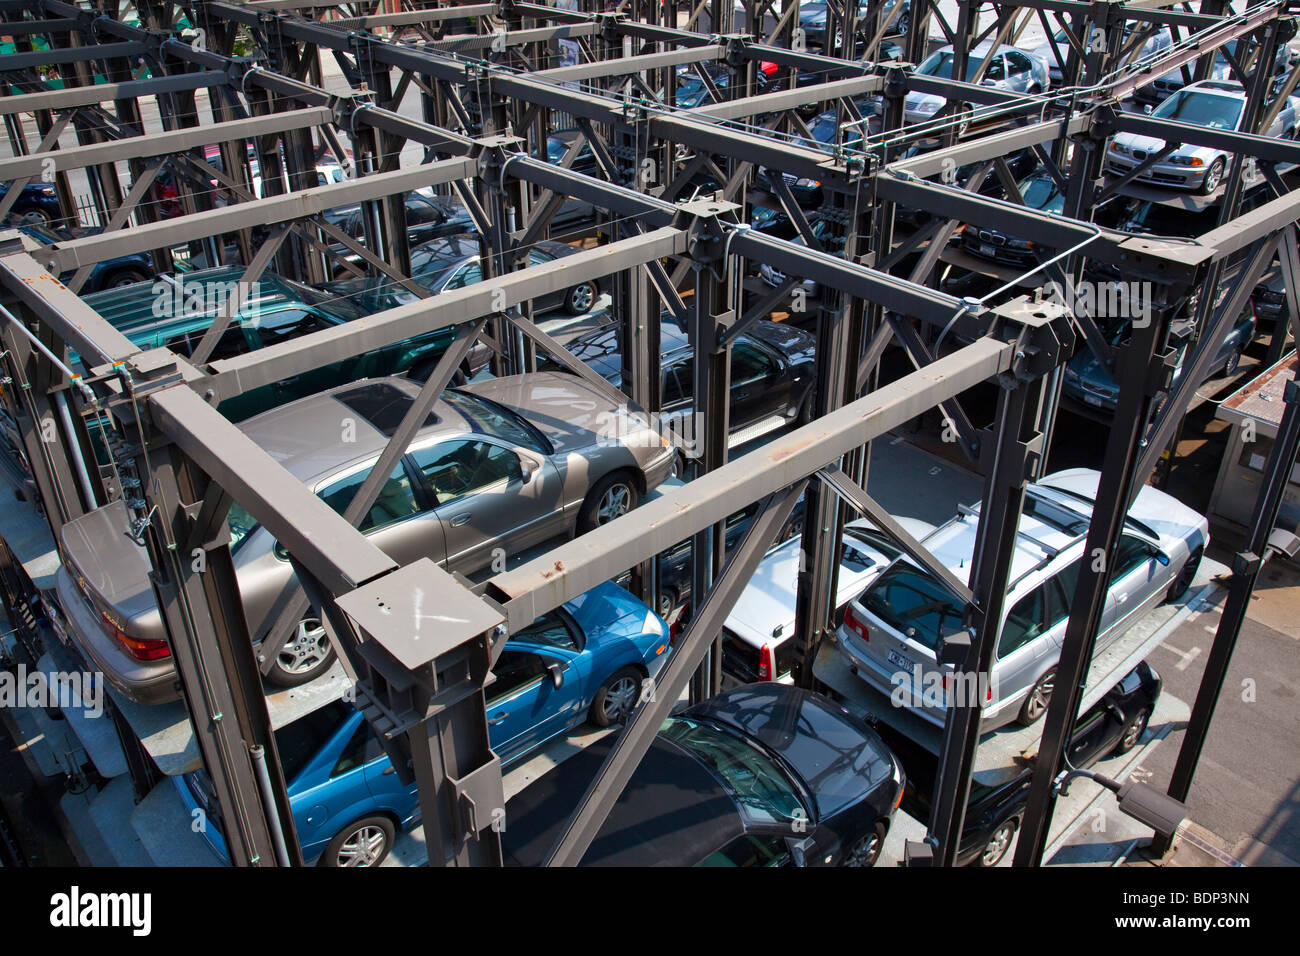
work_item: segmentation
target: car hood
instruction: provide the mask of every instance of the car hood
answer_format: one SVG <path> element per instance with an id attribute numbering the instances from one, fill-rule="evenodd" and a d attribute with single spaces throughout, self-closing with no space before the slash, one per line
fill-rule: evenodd
<path id="1" fill-rule="evenodd" d="M 946 102 L 946 98 L 933 93 L 912 92 L 907 95 L 905 101 L 905 110 L 915 112 L 920 111 L 923 105 L 933 104 L 937 112 Z"/>
<path id="2" fill-rule="evenodd" d="M 559 453 L 575 452 L 609 440 L 608 436 L 629 436 L 646 427 L 630 416 L 628 407 L 615 404 L 603 393 L 571 374 L 555 372 L 543 372 L 524 375 L 508 376 L 470 384 L 463 389 L 482 396 L 516 411 L 545 435 Z"/>
<path id="3" fill-rule="evenodd" d="M 774 321 L 760 321 L 755 323 L 747 330 L 747 334 L 762 341 L 777 350 L 792 364 L 801 364 L 814 361 L 815 345 L 815 337 L 804 331 L 788 324 Z"/>
<path id="4" fill-rule="evenodd" d="M 1167 493 L 1144 484 L 1129 512 L 1130 516 L 1156 532 L 1165 548 L 1176 541 L 1187 541 L 1199 532 L 1203 540 L 1208 539 L 1208 524 L 1206 518 Z M 1038 485 L 1065 490 L 1095 500 L 1100 473 L 1094 469 L 1078 468 L 1054 473 L 1039 479 Z"/>
<path id="5" fill-rule="evenodd" d="M 617 625 L 624 624 L 616 636 L 636 639 L 638 635 L 658 639 L 668 634 L 667 624 L 627 590 L 611 582 L 606 582 L 566 602 L 565 607 L 589 638 L 597 640 Z"/>
<path id="6" fill-rule="evenodd" d="M 164 639 L 165 635 L 160 614 L 149 578 L 151 567 L 145 547 L 126 535 L 130 520 L 123 502 L 119 499 L 65 524 L 60 533 L 61 550 L 67 570 L 82 591 L 90 596 L 100 610 L 111 611 L 133 636 L 148 639 Z"/>
<path id="7" fill-rule="evenodd" d="M 1089 348 L 1083 347 L 1069 362 L 1068 369 L 1088 384 L 1113 394 L 1119 391 L 1112 374 L 1098 359 Z"/>
<path id="8" fill-rule="evenodd" d="M 1115 138 L 1115 142 L 1129 150 L 1142 150 L 1150 154 L 1158 151 L 1166 145 L 1165 141 L 1154 137 L 1131 133 L 1120 133 Z M 1206 158 L 1213 156 L 1216 152 L 1210 148 L 1188 145 L 1183 145 L 1174 151 L 1170 156 L 1199 156 Z"/>
<path id="9" fill-rule="evenodd" d="M 765 682 L 736 688 L 688 709 L 685 716 L 707 719 L 733 727 L 781 757 L 800 776 L 815 798 L 820 819 L 854 802 L 896 774 L 894 758 L 875 732 L 829 699 L 800 688 Z"/>

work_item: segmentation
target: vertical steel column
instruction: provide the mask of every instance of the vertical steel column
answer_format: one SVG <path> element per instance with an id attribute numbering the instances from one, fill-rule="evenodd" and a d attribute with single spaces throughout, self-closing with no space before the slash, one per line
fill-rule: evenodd
<path id="1" fill-rule="evenodd" d="M 1066 744 L 1070 738 L 1087 675 L 1108 590 L 1111 563 L 1127 513 L 1127 503 L 1137 478 L 1134 474 L 1154 396 L 1168 370 L 1164 351 L 1171 311 L 1169 303 L 1161 303 L 1145 326 L 1135 327 L 1129 345 L 1116 349 L 1116 379 L 1119 385 L 1119 397 L 1108 440 L 1078 580 L 1071 603 L 1068 622 L 1027 805 L 1020 830 L 1014 861 L 1017 866 L 1039 866 L 1047 843 L 1054 803 L 1054 782 L 1062 768 Z"/>
<path id="2" fill-rule="evenodd" d="M 977 604 L 967 610 L 967 632 L 946 639 L 939 652 L 940 660 L 955 664 L 953 695 L 949 701 L 935 790 L 936 798 L 927 836 L 936 849 L 935 864 L 955 866 L 968 801 L 984 703 L 980 691 L 992 669 L 1017 540 L 1026 486 L 1034 459 L 1042 455 L 1042 437 L 1036 428 L 1036 407 L 1041 390 L 1032 383 L 1019 381 L 1009 374 L 1003 376 L 997 419 L 982 444 L 986 481 L 969 581 Z"/>
<path id="3" fill-rule="evenodd" d="M 1269 539 L 1276 525 L 1278 514 L 1300 447 L 1300 383 L 1293 379 L 1285 385 L 1284 399 L 1286 406 L 1260 487 L 1245 548 L 1234 556 L 1233 573 L 1225 603 L 1187 725 L 1167 792 L 1180 802 L 1186 802 L 1216 707 L 1260 571 L 1268 557 Z M 1157 856 L 1162 856 L 1170 849 L 1172 838 L 1157 834 L 1150 849 Z"/>

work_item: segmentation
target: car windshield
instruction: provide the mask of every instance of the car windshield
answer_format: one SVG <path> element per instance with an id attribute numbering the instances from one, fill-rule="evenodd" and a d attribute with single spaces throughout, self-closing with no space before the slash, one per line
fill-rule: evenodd
<path id="1" fill-rule="evenodd" d="M 860 602 L 872 614 L 909 639 L 931 650 L 938 648 L 942 638 L 959 630 L 963 621 L 963 609 L 959 600 L 927 574 L 909 563 L 897 560 L 861 597 Z"/>
<path id="2" fill-rule="evenodd" d="M 478 395 L 451 388 L 442 394 L 442 399 L 465 417 L 474 431 L 502 438 L 519 446 L 531 449 L 541 454 L 551 454 L 549 443 L 535 427 L 510 410 Z"/>
<path id="3" fill-rule="evenodd" d="M 955 55 L 952 51 L 939 51 L 932 55 L 917 69 L 917 73 L 938 78 L 952 79 Z M 983 58 L 975 57 L 968 57 L 966 67 L 966 80 L 971 81 L 983 62 Z"/>
<path id="4" fill-rule="evenodd" d="M 807 812 L 793 782 L 782 768 L 769 756 L 739 733 L 726 730 L 712 724 L 674 716 L 665 721 L 660 730 L 662 736 L 679 744 L 700 759 L 715 772 L 740 805 L 743 814 L 754 823 L 785 823 L 797 819 L 807 819 Z"/>
<path id="5" fill-rule="evenodd" d="M 1047 178 L 1034 178 L 1022 183 L 1020 187 L 1020 191 L 1026 205 L 1031 208 L 1053 213 L 1061 213 L 1063 209 L 1065 196 L 1054 180 Z"/>
<path id="6" fill-rule="evenodd" d="M 1235 130 L 1242 114 L 1245 101 L 1234 97 L 1207 94 L 1197 91 L 1181 90 L 1170 97 L 1155 110 L 1153 115 L 1160 118 L 1174 120 L 1209 128 Z"/>

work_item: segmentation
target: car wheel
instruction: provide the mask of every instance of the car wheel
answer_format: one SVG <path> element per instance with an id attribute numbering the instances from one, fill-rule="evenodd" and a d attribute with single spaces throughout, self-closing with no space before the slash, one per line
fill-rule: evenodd
<path id="1" fill-rule="evenodd" d="M 981 868 L 994 867 L 1004 858 L 1009 849 L 1018 826 L 1018 819 L 1013 817 L 1001 823 L 990 836 L 978 855 L 973 861 L 974 865 Z"/>
<path id="2" fill-rule="evenodd" d="M 675 453 L 671 463 L 668 478 L 685 481 L 688 473 L 687 468 L 687 463 L 684 455 L 680 451 Z"/>
<path id="3" fill-rule="evenodd" d="M 591 722 L 602 727 L 607 727 L 627 719 L 636 703 L 640 692 L 642 676 L 637 669 L 629 666 L 620 669 L 604 681 L 594 697 L 589 714 Z"/>
<path id="4" fill-rule="evenodd" d="M 657 601 L 657 613 L 665 622 L 677 604 L 678 598 L 673 589 L 668 588 L 660 590 Z"/>
<path id="5" fill-rule="evenodd" d="M 139 270 L 128 269 L 114 272 L 108 277 L 107 281 L 103 283 L 102 288 L 119 288 L 146 281 L 150 277 Z"/>
<path id="6" fill-rule="evenodd" d="M 902 13 L 896 22 L 897 34 L 901 36 L 907 36 L 910 26 L 910 13 Z"/>
<path id="7" fill-rule="evenodd" d="M 1199 190 L 1201 194 L 1207 195 L 1213 193 L 1221 183 L 1225 167 L 1225 161 L 1222 157 L 1218 157 L 1211 164 L 1206 172 Z"/>
<path id="8" fill-rule="evenodd" d="M 858 839 L 851 847 L 844 860 L 843 865 L 847 867 L 873 867 L 880 856 L 887 833 L 888 827 L 886 821 L 877 821 L 872 830 Z"/>
<path id="9" fill-rule="evenodd" d="M 635 508 L 640 500 L 635 481 L 628 472 L 620 471 L 604 477 L 588 494 L 578 515 L 578 533 L 584 533 L 611 521 Z"/>
<path id="10" fill-rule="evenodd" d="M 313 617 L 306 617 L 300 621 L 295 631 L 280 651 L 267 676 L 275 684 L 287 687 L 297 686 L 311 681 L 328 669 L 335 657 L 335 651 L 321 622 Z"/>
<path id="11" fill-rule="evenodd" d="M 1031 690 L 1018 715 L 1018 720 L 1021 725 L 1028 726 L 1038 721 L 1046 711 L 1053 691 L 1055 675 L 1055 667 L 1039 678 Z"/>
<path id="12" fill-rule="evenodd" d="M 1039 84 L 1035 83 L 1028 88 L 1027 93 L 1030 95 L 1038 95 L 1043 92 L 1042 88 Z"/>
<path id="13" fill-rule="evenodd" d="M 1223 377 L 1230 377 L 1234 375 L 1238 369 L 1242 356 L 1242 347 L 1235 347 L 1228 357 L 1223 370 Z"/>
<path id="14" fill-rule="evenodd" d="M 329 842 L 317 865 L 329 867 L 377 867 L 386 857 L 391 849 L 395 836 L 395 826 L 389 818 L 381 816 L 372 816 L 358 820 L 346 827 Z"/>
<path id="15" fill-rule="evenodd" d="M 595 305 L 599 293 L 593 282 L 583 282 L 569 289 L 565 297 L 564 306 L 565 311 L 572 315 L 581 315 L 590 312 Z"/>
<path id="16" fill-rule="evenodd" d="M 1203 555 L 1203 547 L 1197 547 L 1189 557 L 1167 592 L 1165 602 L 1170 603 L 1177 602 L 1185 595 L 1194 579 Z"/>
<path id="17" fill-rule="evenodd" d="M 1126 726 L 1122 737 L 1112 750 L 1112 754 L 1117 755 L 1125 754 L 1132 750 L 1139 742 L 1147 726 L 1150 714 L 1148 709 L 1144 707 L 1138 711 Z"/>

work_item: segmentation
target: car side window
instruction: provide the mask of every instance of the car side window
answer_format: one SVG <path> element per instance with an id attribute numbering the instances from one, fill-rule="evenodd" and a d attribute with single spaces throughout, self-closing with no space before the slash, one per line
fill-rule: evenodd
<path id="1" fill-rule="evenodd" d="M 290 340 L 331 327 L 332 324 L 314 312 L 303 309 L 290 309 L 277 311 L 259 316 L 251 323 L 256 330 L 257 335 L 264 347 Z"/>
<path id="2" fill-rule="evenodd" d="M 338 776 L 374 761 L 385 753 L 368 722 L 362 721 L 359 725 L 341 754 L 330 774 L 331 778 Z"/>
<path id="3" fill-rule="evenodd" d="M 551 612 L 538 619 L 532 624 L 511 636 L 510 641 L 519 641 L 567 650 L 577 653 L 581 650 L 577 639 L 559 612 Z"/>
<path id="4" fill-rule="evenodd" d="M 786 865 L 789 861 L 789 855 L 782 839 L 773 835 L 761 834 L 744 834 L 707 857 L 697 865 L 707 867 L 774 867 Z"/>
<path id="5" fill-rule="evenodd" d="M 443 442 L 421 449 L 414 450 L 411 454 L 440 505 L 468 495 L 493 491 L 503 491 L 511 479 L 522 480 L 522 470 L 517 456 L 511 451 L 500 446 L 477 440 L 458 440 Z"/>
<path id="6" fill-rule="evenodd" d="M 1009 655 L 1046 631 L 1046 598 L 1049 582 L 1044 582 L 1022 598 L 1014 605 L 1004 621 L 998 647 L 999 658 Z"/>
<path id="7" fill-rule="evenodd" d="M 403 464 L 399 462 L 360 526 L 362 533 L 405 519 L 417 513 L 420 509 L 413 490 L 410 478 Z M 369 472 L 364 470 L 335 481 L 318 490 L 317 495 L 337 513 L 344 514 Z"/>
<path id="8" fill-rule="evenodd" d="M 486 703 L 489 706 L 524 688 L 540 682 L 547 671 L 542 658 L 536 654 L 522 651 L 512 650 L 507 647 L 502 653 L 493 672 L 497 680 L 489 688 Z"/>
<path id="9" fill-rule="evenodd" d="M 1010 52 L 1005 55 L 1009 71 L 1014 74 L 1028 73 L 1031 69 L 1031 63 L 1029 59 L 1022 54 L 1015 52 Z"/>
<path id="10" fill-rule="evenodd" d="M 551 253 L 536 247 L 530 249 L 529 258 L 530 264 L 535 265 L 545 263 L 551 261 L 554 257 Z"/>
<path id="11" fill-rule="evenodd" d="M 274 732 L 276 746 L 286 783 L 291 783 L 338 730 L 352 711 L 351 707 L 339 699 L 282 727 Z"/>
<path id="12" fill-rule="evenodd" d="M 666 407 L 690 401 L 693 378 L 693 360 L 689 358 L 674 362 L 664 368 L 662 378 L 662 404 Z"/>
<path id="13" fill-rule="evenodd" d="M 481 280 L 481 271 L 479 265 L 476 260 L 459 268 L 447 284 L 446 289 L 460 288 L 477 283 Z"/>
<path id="14" fill-rule="evenodd" d="M 236 320 L 221 334 L 208 360 L 213 361 L 231 358 L 248 353 L 250 349 L 241 321 Z M 166 340 L 165 345 L 179 354 L 190 357 L 204 337 L 206 329 L 197 329 Z"/>
<path id="15" fill-rule="evenodd" d="M 733 347 L 731 373 L 732 387 L 742 386 L 768 377 L 776 372 L 776 363 L 753 344 L 741 341 Z"/>
<path id="16" fill-rule="evenodd" d="M 1151 558 L 1152 548 L 1147 542 L 1128 534 L 1123 534 L 1121 538 L 1118 547 L 1115 560 L 1115 568 L 1111 580 L 1116 581 L 1143 565 Z"/>
<path id="17" fill-rule="evenodd" d="M 1006 71 L 1002 54 L 995 54 L 990 61 L 987 69 L 984 75 L 985 79 L 996 80 L 1005 79 Z"/>

